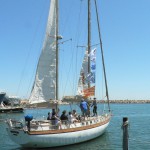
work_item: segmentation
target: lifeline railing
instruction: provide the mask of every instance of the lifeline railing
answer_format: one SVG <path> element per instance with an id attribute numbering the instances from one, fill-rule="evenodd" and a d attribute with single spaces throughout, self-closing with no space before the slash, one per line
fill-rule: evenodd
<path id="1" fill-rule="evenodd" d="M 32 120 L 29 125 L 26 121 L 25 123 L 10 119 L 6 119 L 8 120 L 5 120 L 9 126 L 10 128 L 21 129 L 27 130 L 34 129 L 36 130 L 37 128 L 41 128 L 41 130 L 44 130 L 44 127 L 48 127 L 48 129 L 52 130 L 59 129 L 59 125 L 60 124 L 55 124 L 56 122 L 52 120 Z M 76 128 L 76 125 L 78 123 L 80 123 L 79 127 L 80 126 L 84 126 L 98 123 L 99 122 L 103 122 L 107 120 L 109 116 L 107 115 L 108 116 L 104 115 L 100 115 L 102 116 L 92 117 L 88 117 L 87 119 L 83 120 L 83 119 L 78 122 L 74 123 L 71 123 L 67 120 L 61 120 L 61 124 L 60 126 L 64 128 L 64 129 L 71 128 Z M 73 126 L 74 124 L 75 126 Z"/>

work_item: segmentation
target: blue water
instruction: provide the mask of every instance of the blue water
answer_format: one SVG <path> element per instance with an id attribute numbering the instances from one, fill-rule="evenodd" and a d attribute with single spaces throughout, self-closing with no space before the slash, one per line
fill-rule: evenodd
<path id="1" fill-rule="evenodd" d="M 129 150 L 149 150 L 150 148 L 150 104 L 112 104 L 111 107 L 113 114 L 112 119 L 109 126 L 106 131 L 102 136 L 87 142 L 69 146 L 54 148 L 47 148 L 47 150 L 122 150 L 122 128 L 121 130 L 123 116 L 124 117 L 128 117 L 129 121 L 129 129 L 128 127 L 129 133 Z M 5 127 L 6 129 L 6 125 L 4 122 L 0 122 L 0 150 L 26 150 L 21 147 L 10 140 L 8 136 Z M 0 114 L 0 119 L 13 118 L 22 119 L 24 115 L 29 114 L 33 114 L 34 117 L 47 117 L 47 112 L 50 110 L 46 109 L 41 109 L 35 110 L 29 109 L 31 110 L 25 110 L 25 112 L 21 114 Z M 103 105 L 102 104 L 99 104 L 98 109 L 98 110 L 101 114 Z M 69 106 L 61 106 L 61 111 L 67 107 Z M 75 104 L 72 108 L 79 109 Z"/>

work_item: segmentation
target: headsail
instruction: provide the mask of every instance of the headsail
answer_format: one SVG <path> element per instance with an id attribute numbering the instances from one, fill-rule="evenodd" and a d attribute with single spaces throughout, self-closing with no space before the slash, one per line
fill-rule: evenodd
<path id="1" fill-rule="evenodd" d="M 95 75 L 96 71 L 95 73 L 96 69 L 96 48 L 94 49 L 89 53 L 91 54 L 88 54 L 88 50 L 85 51 L 84 60 L 83 58 L 82 68 L 81 68 L 79 80 L 78 85 L 78 95 L 80 95 L 87 98 L 91 96 L 94 96 L 95 94 Z M 90 57 L 90 72 L 88 72 L 88 57 Z M 89 87 L 88 85 L 90 84 L 91 86 Z"/>
<path id="2" fill-rule="evenodd" d="M 56 37 L 57 39 L 56 32 L 56 0 L 51 0 L 50 8 L 47 25 L 46 32 L 45 40 L 44 41 L 42 51 L 39 60 L 37 68 L 36 73 L 35 79 L 31 94 L 29 100 L 30 103 L 38 103 L 45 102 L 51 99 L 55 99 L 56 85 Z"/>

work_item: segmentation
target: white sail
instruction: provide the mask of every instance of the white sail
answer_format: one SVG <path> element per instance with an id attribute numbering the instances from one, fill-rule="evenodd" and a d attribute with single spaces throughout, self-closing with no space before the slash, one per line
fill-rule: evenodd
<path id="1" fill-rule="evenodd" d="M 51 99 L 55 99 L 55 93 L 56 87 L 55 89 L 56 81 L 56 2 L 55 0 L 51 0 L 50 9 L 49 13 L 45 39 L 43 45 L 42 51 L 40 56 L 37 68 L 35 79 L 31 94 L 29 100 L 29 101 L 31 104 L 35 103 L 39 103 L 48 101 Z"/>

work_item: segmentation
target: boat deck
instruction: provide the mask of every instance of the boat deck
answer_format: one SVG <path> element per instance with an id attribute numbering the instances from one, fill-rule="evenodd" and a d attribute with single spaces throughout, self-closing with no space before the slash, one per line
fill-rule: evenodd
<path id="1" fill-rule="evenodd" d="M 53 133 L 54 134 L 67 132 L 71 132 L 84 130 L 94 128 L 102 125 L 108 123 L 110 119 L 110 115 L 107 114 L 103 115 L 95 117 L 91 117 L 85 118 L 86 119 L 79 122 L 74 123 L 70 123 L 66 121 L 61 121 L 61 126 L 55 125 L 54 126 L 50 120 L 32 120 L 30 123 L 30 128 L 27 124 L 25 125 L 24 125 L 20 122 L 16 122 L 11 120 L 9 124 L 10 127 L 15 129 L 16 128 L 22 130 L 23 130 L 29 134 L 49 134 Z"/>

